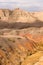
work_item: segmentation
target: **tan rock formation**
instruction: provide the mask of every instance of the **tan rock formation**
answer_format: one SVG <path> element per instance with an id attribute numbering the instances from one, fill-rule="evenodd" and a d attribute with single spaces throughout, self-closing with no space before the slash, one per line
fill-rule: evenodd
<path id="1" fill-rule="evenodd" d="M 7 9 L 0 9 L 0 16 L 1 20 L 7 21 L 6 20 L 10 22 L 24 22 L 29 23 L 37 21 L 41 20 L 39 21 L 43 21 L 43 12 L 29 12 L 22 10 L 18 8 L 16 9 L 12 11 L 11 11 Z M 6 15 L 6 13 L 7 13 L 7 14 Z"/>
<path id="2" fill-rule="evenodd" d="M 0 9 L 0 65 L 39 65 L 40 62 L 40 65 L 43 65 L 43 12 L 27 12 L 18 8 L 17 9 L 10 11 L 12 10 L 4 9 Z M 42 57 L 41 58 L 41 59 L 38 58 Z"/>

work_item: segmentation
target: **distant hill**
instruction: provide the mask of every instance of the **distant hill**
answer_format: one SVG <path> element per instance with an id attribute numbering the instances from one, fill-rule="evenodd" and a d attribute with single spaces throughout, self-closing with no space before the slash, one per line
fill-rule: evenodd
<path id="1" fill-rule="evenodd" d="M 10 11 L 12 10 L 4 9 L 0 9 L 0 20 L 4 21 L 15 22 L 29 22 L 27 23 L 36 22 L 34 21 L 39 20 L 43 22 L 43 12 L 29 12 L 22 10 L 18 8 L 15 8 L 17 9 Z"/>

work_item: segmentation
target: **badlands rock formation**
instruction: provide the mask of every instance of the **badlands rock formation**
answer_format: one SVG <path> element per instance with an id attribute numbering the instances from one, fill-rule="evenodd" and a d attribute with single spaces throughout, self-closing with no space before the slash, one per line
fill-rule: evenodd
<path id="1" fill-rule="evenodd" d="M 43 22 L 43 12 L 29 12 L 22 10 L 18 8 L 17 9 L 10 11 L 12 10 L 4 9 L 0 9 L 0 20 L 4 21 L 15 22 L 24 22 L 29 23 L 37 21 L 39 21 L 39 20 Z"/>
<path id="2" fill-rule="evenodd" d="M 18 8 L 17 9 L 10 11 L 12 10 L 4 9 L 0 9 L 0 65 L 43 65 L 43 12 L 29 12 L 22 10 Z"/>

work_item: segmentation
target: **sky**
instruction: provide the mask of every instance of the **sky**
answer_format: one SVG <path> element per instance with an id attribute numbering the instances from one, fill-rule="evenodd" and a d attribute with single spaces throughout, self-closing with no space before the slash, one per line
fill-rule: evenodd
<path id="1" fill-rule="evenodd" d="M 0 8 L 7 9 L 12 9 L 19 8 L 29 11 L 43 11 L 43 0 L 0 0 Z"/>

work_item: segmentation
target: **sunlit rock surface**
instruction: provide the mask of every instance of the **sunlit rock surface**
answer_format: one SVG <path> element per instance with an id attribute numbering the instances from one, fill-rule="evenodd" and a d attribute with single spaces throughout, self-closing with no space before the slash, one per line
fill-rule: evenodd
<path id="1" fill-rule="evenodd" d="M 10 11 L 12 10 L 4 9 L 0 9 L 0 65 L 43 65 L 43 12 L 29 12 L 22 10 L 18 8 L 17 9 Z"/>

